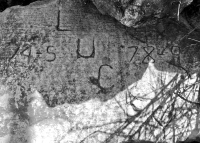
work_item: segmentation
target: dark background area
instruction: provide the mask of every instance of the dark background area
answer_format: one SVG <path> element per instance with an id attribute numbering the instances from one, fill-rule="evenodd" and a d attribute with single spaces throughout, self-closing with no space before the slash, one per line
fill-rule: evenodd
<path id="1" fill-rule="evenodd" d="M 185 17 L 185 18 L 192 27 L 195 27 L 196 25 L 200 20 L 197 19 L 199 19 L 200 7 L 200 0 L 193 0 L 193 1 L 189 6 L 185 7 L 181 13 L 182 16 Z M 41 0 L 0 0 L 0 12 L 4 11 L 6 8 L 11 7 L 17 5 L 25 6 L 28 5 L 33 2 L 38 1 L 43 1 Z M 90 3 L 91 3 L 91 0 L 82 0 L 85 4 Z M 107 0 L 109 1 L 111 0 Z M 121 1 L 123 2 L 123 0 Z M 127 0 L 124 0 L 125 1 Z"/>
<path id="2" fill-rule="evenodd" d="M 4 11 L 6 8 L 17 5 L 25 6 L 30 4 L 31 3 L 35 1 L 42 1 L 40 0 L 0 0 L 0 12 Z"/>

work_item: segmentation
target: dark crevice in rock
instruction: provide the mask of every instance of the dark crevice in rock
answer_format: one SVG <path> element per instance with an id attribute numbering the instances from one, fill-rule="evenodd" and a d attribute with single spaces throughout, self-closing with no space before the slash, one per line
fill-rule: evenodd
<path id="1" fill-rule="evenodd" d="M 198 23 L 199 25 L 200 19 L 200 1 L 198 0 L 193 0 L 193 2 L 182 10 L 181 15 L 186 19 L 190 26 L 194 28 L 197 27 Z M 196 29 L 200 29 L 200 27 L 198 28 Z"/>
<path id="2" fill-rule="evenodd" d="M 26 6 L 33 2 L 38 1 L 43 1 L 41 0 L 0 0 L 0 12 L 2 12 L 7 8 L 18 5 L 22 6 Z"/>

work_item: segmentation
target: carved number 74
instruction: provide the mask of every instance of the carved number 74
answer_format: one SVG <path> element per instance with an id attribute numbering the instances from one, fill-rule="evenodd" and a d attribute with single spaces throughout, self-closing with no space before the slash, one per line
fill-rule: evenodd
<path id="1" fill-rule="evenodd" d="M 28 65 L 30 62 L 31 58 L 33 58 L 32 52 L 32 48 L 30 45 L 28 46 L 20 52 L 20 54 L 27 57 L 28 58 L 27 61 Z M 52 49 L 50 48 L 53 48 L 53 46 L 48 46 L 46 50 L 47 53 L 51 55 L 49 56 L 53 57 L 50 59 L 46 59 L 46 61 L 51 62 L 53 62 L 56 58 L 56 54 L 50 50 Z M 41 53 L 36 53 L 39 54 L 43 54 Z"/>

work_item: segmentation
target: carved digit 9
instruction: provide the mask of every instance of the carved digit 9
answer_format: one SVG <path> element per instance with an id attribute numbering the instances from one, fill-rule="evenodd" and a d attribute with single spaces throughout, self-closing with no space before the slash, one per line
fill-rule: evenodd
<path id="1" fill-rule="evenodd" d="M 172 46 L 171 49 L 171 53 L 174 55 L 180 55 L 180 47 L 178 46 Z"/>

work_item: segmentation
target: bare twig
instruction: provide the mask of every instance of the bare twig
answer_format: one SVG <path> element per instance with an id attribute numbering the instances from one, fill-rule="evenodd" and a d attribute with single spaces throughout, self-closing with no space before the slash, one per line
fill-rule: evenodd
<path id="1" fill-rule="evenodd" d="M 192 41 L 199 42 L 200 44 L 200 41 L 192 38 L 187 38 L 190 40 L 194 40 Z"/>
<path id="2" fill-rule="evenodd" d="M 178 22 L 179 21 L 180 9 L 181 1 L 179 1 L 178 8 L 177 17 Z"/>

